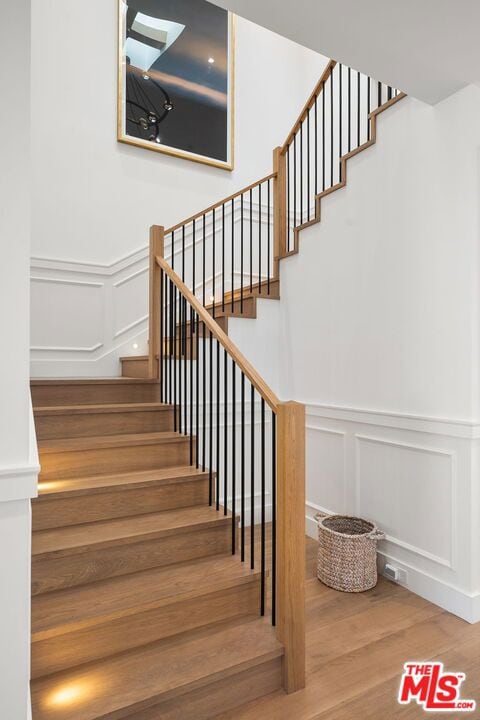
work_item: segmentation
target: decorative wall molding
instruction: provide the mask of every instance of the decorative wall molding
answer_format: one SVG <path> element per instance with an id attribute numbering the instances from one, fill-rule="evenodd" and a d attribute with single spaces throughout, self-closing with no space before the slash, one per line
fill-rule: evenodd
<path id="1" fill-rule="evenodd" d="M 469 439 L 480 439 L 480 421 L 454 418 L 442 418 L 414 415 L 398 412 L 389 412 L 366 408 L 357 408 L 334 405 L 325 405 L 305 400 L 298 400 L 304 402 L 307 408 L 307 415 L 313 418 L 318 417 L 334 420 L 380 426 L 413 431 L 443 435 L 450 437 L 459 437 Z"/>
<path id="2" fill-rule="evenodd" d="M 307 498 L 305 510 L 307 534 L 317 538 L 316 512 L 341 513 L 360 515 L 373 521 L 387 533 L 387 538 L 379 544 L 379 561 L 381 570 L 387 561 L 406 571 L 406 587 L 471 622 L 480 621 L 480 595 L 477 591 L 470 559 L 476 536 L 474 529 L 477 520 L 469 501 L 471 484 L 476 481 L 473 458 L 477 447 L 475 423 L 451 419 L 447 420 L 307 403 Z M 343 437 L 343 444 L 326 441 L 328 437 Z M 339 469 L 344 466 L 343 482 Z M 310 456 L 316 462 L 308 463 Z"/>
<path id="3" fill-rule="evenodd" d="M 32 321 L 31 370 L 33 376 L 116 376 L 120 373 L 119 357 L 123 355 L 143 354 L 147 353 L 148 309 L 148 246 L 146 245 L 108 264 L 78 262 L 73 259 L 57 259 L 37 256 L 31 258 Z M 184 244 L 190 267 L 193 247 L 192 223 L 186 229 L 184 239 L 181 231 L 176 231 L 174 237 L 174 252 L 176 262 Z M 214 276 L 208 266 L 206 280 L 207 293 L 216 288 L 217 297 L 222 277 L 221 265 L 217 257 L 217 268 Z M 252 220 L 258 228 L 258 223 L 266 224 L 268 218 L 267 207 L 252 203 Z M 197 264 L 201 262 L 202 238 L 196 232 Z M 206 229 L 207 246 L 213 230 L 211 218 L 207 216 Z M 168 261 L 171 255 L 171 243 L 168 235 L 165 239 L 165 255 Z M 228 203 L 225 214 L 226 226 L 231 229 L 231 207 Z M 234 222 L 237 232 L 240 221 L 240 210 L 235 203 Z M 230 269 L 225 278 L 225 291 L 230 289 L 232 275 Z M 240 272 L 235 270 L 233 274 L 234 282 L 240 286 Z M 254 268 L 252 275 L 253 282 L 263 279 Z M 91 289 L 92 294 L 76 296 L 75 288 L 84 293 Z M 244 205 L 246 213 L 250 214 L 250 206 L 247 200 Z M 52 294 L 44 288 L 52 286 Z M 202 287 L 198 281 L 196 291 Z"/>

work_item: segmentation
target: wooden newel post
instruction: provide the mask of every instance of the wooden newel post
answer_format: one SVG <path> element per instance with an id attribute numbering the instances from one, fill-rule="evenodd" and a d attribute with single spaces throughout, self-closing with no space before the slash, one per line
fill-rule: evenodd
<path id="1" fill-rule="evenodd" d="M 282 153 L 282 149 L 278 147 L 273 150 L 273 170 L 276 175 L 274 182 L 274 241 L 274 277 L 278 279 L 279 269 L 279 259 L 286 253 L 287 249 L 286 236 L 287 238 L 287 219 L 286 215 L 287 199 L 287 178 L 286 155 Z"/>
<path id="2" fill-rule="evenodd" d="M 151 226 L 150 231 L 149 260 L 149 351 L 148 370 L 149 378 L 155 379 L 159 379 L 159 363 L 158 358 L 160 351 L 160 324 L 161 308 L 160 304 L 161 300 L 160 291 L 161 276 L 160 269 L 156 261 L 157 256 L 164 257 L 164 226 Z"/>
<path id="3" fill-rule="evenodd" d="M 280 403 L 277 416 L 278 428 L 278 454 L 277 458 L 278 476 L 277 505 L 277 623 L 279 640 L 283 643 L 285 649 L 284 662 L 284 687 L 289 694 L 305 687 L 305 406 L 295 402 Z"/>

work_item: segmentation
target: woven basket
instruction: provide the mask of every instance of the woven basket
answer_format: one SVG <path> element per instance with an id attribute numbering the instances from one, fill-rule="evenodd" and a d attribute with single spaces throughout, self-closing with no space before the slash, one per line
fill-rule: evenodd
<path id="1" fill-rule="evenodd" d="M 328 515 L 320 513 L 314 517 L 317 521 L 319 542 L 317 573 L 318 579 L 331 588 L 346 592 L 362 592 L 372 588 L 377 584 L 376 544 L 378 540 L 384 539 L 385 535 L 372 523 L 361 518 L 337 515 Z"/>

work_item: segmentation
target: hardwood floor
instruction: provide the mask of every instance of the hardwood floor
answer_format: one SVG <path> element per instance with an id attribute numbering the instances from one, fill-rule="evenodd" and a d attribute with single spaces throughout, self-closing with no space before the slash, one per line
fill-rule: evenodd
<path id="1" fill-rule="evenodd" d="M 373 590 L 359 594 L 344 594 L 325 587 L 315 577 L 316 542 L 307 539 L 307 688 L 292 695 L 277 692 L 233 711 L 221 714 L 217 720 L 383 720 L 395 718 L 416 720 L 426 714 L 416 703 L 401 707 L 396 700 L 403 664 L 408 660 L 440 659 L 449 670 L 466 672 L 467 677 L 462 686 L 462 697 L 480 701 L 480 624 L 471 625 L 400 587 L 382 578 Z M 445 718 L 445 713 L 428 713 L 429 718 Z M 465 716 L 477 717 L 474 712 Z"/>

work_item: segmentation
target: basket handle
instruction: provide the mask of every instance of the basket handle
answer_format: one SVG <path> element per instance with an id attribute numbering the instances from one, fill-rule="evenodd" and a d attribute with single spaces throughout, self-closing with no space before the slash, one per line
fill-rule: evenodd
<path id="1" fill-rule="evenodd" d="M 326 513 L 322 511 L 320 511 L 315 514 L 314 519 L 317 522 L 331 516 L 329 513 Z"/>
<path id="2" fill-rule="evenodd" d="M 369 539 L 376 540 L 376 541 L 385 540 L 386 538 L 386 534 L 378 529 L 375 529 L 368 535 Z"/>

